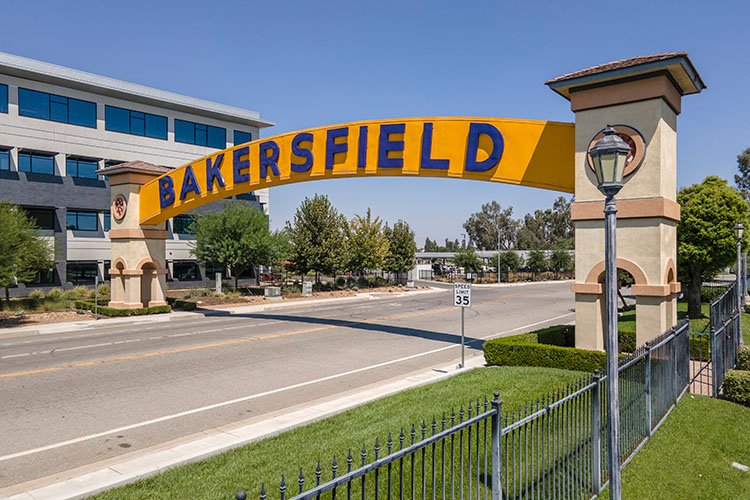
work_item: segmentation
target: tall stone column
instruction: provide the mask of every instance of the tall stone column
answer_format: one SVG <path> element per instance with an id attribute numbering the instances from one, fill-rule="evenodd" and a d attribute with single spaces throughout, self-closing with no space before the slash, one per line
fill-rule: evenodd
<path id="1" fill-rule="evenodd" d="M 681 96 L 700 92 L 705 86 L 685 53 L 669 53 L 622 60 L 565 75 L 546 82 L 552 89 L 569 100 L 576 117 L 575 146 L 575 199 L 571 207 L 571 217 L 575 223 L 576 278 L 571 290 L 576 293 L 576 347 L 604 350 L 603 316 L 604 234 L 603 196 L 597 188 L 596 177 L 588 162 L 587 151 L 599 132 L 607 125 L 619 125 L 616 130 L 634 149 L 627 169 L 623 188 L 617 196 L 617 267 L 626 270 L 636 279 L 632 291 L 636 298 L 637 346 L 657 336 L 676 323 L 676 295 L 681 290 L 676 278 L 676 224 L 680 216 L 680 208 L 676 201 L 676 161 L 677 115 L 681 112 Z"/>
<path id="2" fill-rule="evenodd" d="M 111 297 L 110 306 L 120 308 L 136 308 L 150 306 L 165 305 L 166 281 L 166 253 L 165 242 L 167 237 L 166 222 L 153 226 L 139 224 L 139 194 L 141 186 L 168 171 L 170 169 L 138 161 L 133 161 L 98 170 L 97 173 L 109 176 L 112 203 L 111 210 L 111 228 L 109 232 L 111 243 Z"/>

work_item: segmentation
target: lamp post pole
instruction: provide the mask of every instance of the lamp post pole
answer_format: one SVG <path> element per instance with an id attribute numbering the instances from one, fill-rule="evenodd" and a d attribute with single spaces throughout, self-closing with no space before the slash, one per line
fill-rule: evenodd
<path id="1" fill-rule="evenodd" d="M 738 320 L 739 340 L 740 344 L 744 344 L 743 339 L 741 325 L 741 321 L 742 305 L 744 293 L 742 282 L 742 258 L 741 254 L 742 250 L 741 246 L 742 238 L 744 231 L 744 226 L 738 222 L 733 228 L 735 233 L 737 258 L 736 269 L 736 291 L 738 315 Z"/>
<path id="2" fill-rule="evenodd" d="M 617 297 L 616 264 L 616 204 L 613 192 L 607 192 L 604 211 L 605 217 L 605 287 L 606 321 L 607 384 L 608 400 L 608 420 L 609 436 L 608 445 L 610 488 L 610 498 L 620 500 L 622 491 L 620 469 L 619 422 L 619 390 L 618 357 L 618 341 L 617 336 L 618 322 L 616 304 Z"/>
<path id="3" fill-rule="evenodd" d="M 500 274 L 500 228 L 498 225 L 497 230 L 497 268 L 496 266 L 497 272 L 497 281 L 498 285 L 501 283 Z"/>

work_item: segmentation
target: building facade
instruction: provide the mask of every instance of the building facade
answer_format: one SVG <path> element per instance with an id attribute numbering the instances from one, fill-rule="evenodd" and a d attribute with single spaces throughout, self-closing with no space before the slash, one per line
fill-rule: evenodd
<path id="1" fill-rule="evenodd" d="M 20 284 L 11 291 L 14 296 L 26 295 L 30 289 L 93 283 L 96 275 L 102 280 L 108 280 L 110 252 L 110 190 L 106 177 L 95 173 L 98 169 L 124 162 L 138 160 L 171 168 L 177 167 L 214 151 L 259 138 L 259 130 L 274 124 L 260 118 L 259 113 L 113 79 L 0 52 L 0 199 L 22 206 L 35 220 L 55 251 L 55 266 L 30 283 Z M 202 285 L 220 271 L 197 262 L 191 253 L 191 216 L 183 215 L 169 221 L 165 264 L 175 288 Z M 269 214 L 268 189 L 237 196 Z"/>

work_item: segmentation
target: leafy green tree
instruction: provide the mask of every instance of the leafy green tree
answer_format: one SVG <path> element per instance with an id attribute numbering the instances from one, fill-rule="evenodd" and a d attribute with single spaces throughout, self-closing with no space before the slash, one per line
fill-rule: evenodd
<path id="1" fill-rule="evenodd" d="M 559 249 L 557 250 L 553 250 L 550 256 L 549 263 L 551 268 L 556 272 L 568 272 L 573 270 L 573 259 L 571 255 L 568 251 Z"/>
<path id="2" fill-rule="evenodd" d="M 545 271 L 549 266 L 549 262 L 546 256 L 544 251 L 540 250 L 531 250 L 529 253 L 526 264 L 531 270 L 532 272 L 536 272 Z"/>
<path id="3" fill-rule="evenodd" d="M 511 248 L 515 242 L 515 233 L 519 224 L 512 216 L 513 208 L 509 207 L 505 209 L 495 201 L 481 205 L 481 211 L 471 214 L 463 226 L 469 237 L 470 242 L 477 248 L 492 249 L 497 249 L 499 236 L 501 249 Z"/>
<path id="4" fill-rule="evenodd" d="M 415 262 L 416 244 L 414 238 L 414 233 L 405 221 L 399 221 L 394 224 L 392 228 L 387 225 L 385 226 L 384 233 L 389 243 L 388 254 L 385 259 L 384 268 L 386 271 L 395 273 L 399 275 L 407 272 L 415 267 Z"/>
<path id="5" fill-rule="evenodd" d="M 262 265 L 270 265 L 276 262 L 284 248 L 283 241 L 285 236 L 269 232 L 267 215 L 250 204 L 239 201 L 225 201 L 220 211 L 205 211 L 194 215 L 195 244 L 192 252 L 198 260 L 229 268 L 235 279 L 235 288 L 237 288 L 239 275 L 252 268 Z"/>
<path id="6" fill-rule="evenodd" d="M 745 200 L 746 201 L 750 202 L 750 147 L 741 154 L 737 156 L 738 169 L 741 174 L 736 174 L 734 178 L 737 189 Z"/>
<path id="7" fill-rule="evenodd" d="M 733 263 L 736 258 L 736 241 L 734 237 L 733 227 L 739 221 L 748 228 L 748 204 L 737 191 L 727 185 L 727 181 L 716 176 L 709 176 L 701 183 L 680 190 L 676 200 L 681 206 L 681 218 L 677 226 L 678 279 L 686 286 L 686 294 L 688 301 L 688 315 L 693 318 L 701 316 L 700 298 L 702 282 L 715 276 L 720 269 Z M 747 248 L 748 231 L 743 238 L 743 247 Z"/>
<path id="8" fill-rule="evenodd" d="M 516 247 L 522 249 L 572 249 L 574 245 L 574 227 L 570 217 L 570 202 L 561 196 L 556 199 L 551 209 L 537 210 L 533 214 L 527 214 L 519 226 L 516 237 Z"/>
<path id="9" fill-rule="evenodd" d="M 53 263 L 53 248 L 49 245 L 47 240 L 36 231 L 36 225 L 34 221 L 26 212 L 16 205 L 0 201 L 0 229 L 3 233 L 0 237 L 0 284 L 5 290 L 6 301 L 10 301 L 8 288 L 20 282 L 32 281 L 38 272 L 49 268 Z"/>
<path id="10" fill-rule="evenodd" d="M 346 233 L 348 249 L 348 255 L 347 270 L 357 271 L 361 274 L 364 270 L 381 269 L 388 252 L 389 242 L 382 230 L 382 220 L 378 217 L 372 219 L 370 207 L 365 217 L 355 215 L 346 228 Z"/>
<path id="11" fill-rule="evenodd" d="M 512 272 L 518 271 L 523 265 L 523 260 L 521 256 L 515 251 L 510 250 L 502 252 L 499 257 L 499 272 L 506 272 L 509 270 Z M 497 264 L 497 258 L 496 256 L 495 264 Z"/>
<path id="12" fill-rule="evenodd" d="M 424 251 L 427 252 L 435 252 L 439 251 L 439 247 L 435 241 L 432 241 L 429 237 L 425 239 Z"/>
<path id="13" fill-rule="evenodd" d="M 482 267 L 482 262 L 480 258 L 473 248 L 466 249 L 462 249 L 457 251 L 451 260 L 456 267 L 461 268 L 466 272 L 478 273 Z"/>
<path id="14" fill-rule="evenodd" d="M 310 271 L 314 272 L 316 283 L 320 283 L 320 274 L 333 275 L 344 267 L 347 260 L 347 242 L 345 237 L 347 224 L 346 218 L 334 208 L 327 196 L 315 194 L 312 199 L 306 197 L 297 210 L 291 223 L 287 222 L 286 227 L 291 243 L 290 255 L 289 260 L 294 263 L 294 267 L 300 274 L 305 274 Z"/>

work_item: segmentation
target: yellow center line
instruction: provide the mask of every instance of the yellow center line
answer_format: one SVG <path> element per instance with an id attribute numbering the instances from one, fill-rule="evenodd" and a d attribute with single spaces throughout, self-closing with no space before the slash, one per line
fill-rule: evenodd
<path id="1" fill-rule="evenodd" d="M 443 308 L 384 317 L 359 321 L 350 321 L 336 325 L 331 325 L 262 336 L 245 338 L 181 348 L 113 358 L 104 359 L 26 371 L 4 374 L 0 374 L 0 379 L 36 374 L 54 372 L 74 368 L 78 368 L 110 363 L 192 351 L 238 344 L 283 337 L 352 326 L 363 323 L 372 323 L 382 321 L 405 318 L 448 311 L 454 309 L 454 306 Z M 517 292 L 475 303 L 476 304 L 484 304 L 525 293 L 538 293 L 536 292 Z"/>

